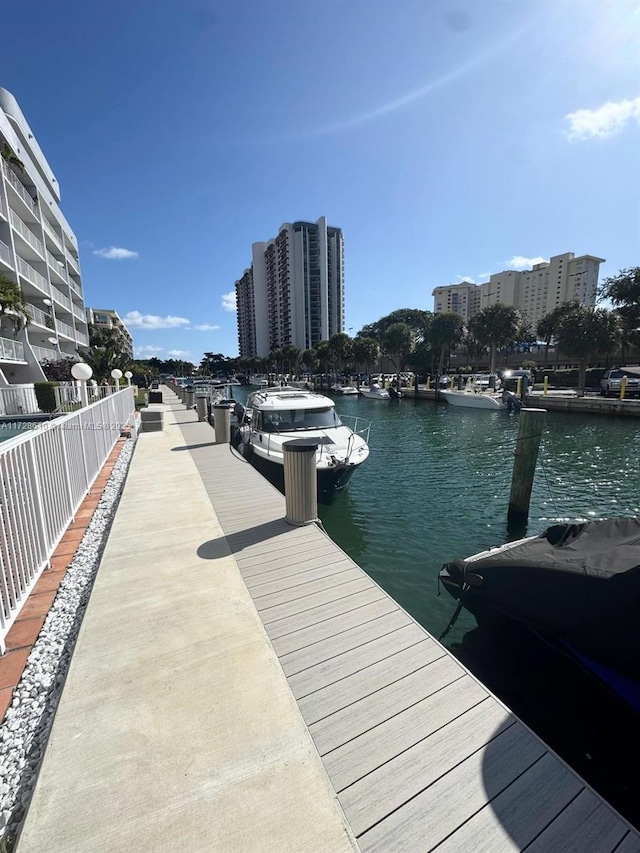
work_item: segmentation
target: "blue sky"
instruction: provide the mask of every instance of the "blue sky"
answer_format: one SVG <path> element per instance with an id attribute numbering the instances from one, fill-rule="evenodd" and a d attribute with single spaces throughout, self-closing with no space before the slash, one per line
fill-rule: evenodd
<path id="1" fill-rule="evenodd" d="M 114 308 L 129 321 L 139 355 L 183 353 L 197 364 L 204 350 L 237 353 L 235 314 L 228 295 L 250 259 L 251 242 L 274 237 L 281 222 L 325 216 L 345 233 L 347 327 L 353 332 L 397 307 L 433 308 L 432 288 L 467 277 L 480 281 L 489 273 L 568 250 L 605 257 L 604 276 L 638 263 L 640 166 L 640 0 L 522 0 L 313 0 L 112 0 L 101 5 L 80 0 L 34 0 L 4 7 L 0 84 L 15 94 L 61 184 L 63 210 L 78 236 L 87 305 Z"/>

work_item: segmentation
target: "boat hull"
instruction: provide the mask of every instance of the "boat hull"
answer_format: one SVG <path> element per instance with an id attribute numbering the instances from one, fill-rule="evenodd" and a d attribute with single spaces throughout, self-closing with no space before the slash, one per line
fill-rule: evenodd
<path id="1" fill-rule="evenodd" d="M 463 391 L 441 390 L 440 395 L 449 404 L 456 407 L 460 407 L 498 411 L 507 409 L 507 404 L 501 400 L 501 396 L 492 395 L 481 393 L 472 393 Z"/>
<path id="2" fill-rule="evenodd" d="M 329 468 L 317 468 L 317 495 L 319 503 L 326 505 L 330 504 L 341 491 L 345 488 L 358 467 L 356 464 L 339 464 Z M 238 432 L 233 443 L 236 448 L 250 464 L 280 491 L 284 494 L 284 466 L 278 462 L 266 458 L 255 451 L 251 444 L 245 443 L 240 432 Z"/>
<path id="3" fill-rule="evenodd" d="M 359 388 L 359 394 L 367 399 L 388 400 L 390 399 L 390 394 L 386 391 L 376 391 L 369 389 Z"/>

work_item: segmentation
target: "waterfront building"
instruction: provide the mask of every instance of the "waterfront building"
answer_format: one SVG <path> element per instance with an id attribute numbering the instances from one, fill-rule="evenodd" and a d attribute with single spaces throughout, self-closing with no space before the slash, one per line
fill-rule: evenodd
<path id="1" fill-rule="evenodd" d="M 276 237 L 268 241 L 254 243 L 252 247 L 252 265 L 235 284 L 237 303 L 238 341 L 240 355 L 265 357 L 272 351 L 287 345 L 294 345 L 304 350 L 330 338 L 333 334 L 344 331 L 344 258 L 343 235 L 341 229 L 328 225 L 325 217 L 320 217 L 315 223 L 303 221 L 282 224 Z"/>
<path id="2" fill-rule="evenodd" d="M 575 257 L 574 253 L 569 252 L 556 256 L 552 256 L 549 261 L 536 264 L 529 270 L 507 270 L 491 275 L 489 281 L 480 285 L 466 283 L 434 288 L 434 312 L 455 311 L 466 320 L 478 311 L 498 302 L 515 306 L 535 325 L 542 317 L 563 303 L 575 301 L 586 307 L 595 307 L 598 285 L 599 269 L 604 259 L 589 255 Z"/>
<path id="3" fill-rule="evenodd" d="M 122 351 L 126 353 L 129 357 L 133 358 L 133 339 L 131 334 L 123 321 L 115 310 L 109 309 L 104 309 L 86 308 L 87 320 L 89 324 L 94 326 L 98 329 L 111 330 L 118 332 L 122 342 Z"/>
<path id="4" fill-rule="evenodd" d="M 60 209 L 60 186 L 14 96 L 0 87 L 0 273 L 19 285 L 31 319 L 27 327 L 13 336 L 11 324 L 4 318 L 0 327 L 0 385 L 38 381 L 46 379 L 39 362 L 77 356 L 77 350 L 90 346 L 83 295 L 77 239 Z"/>

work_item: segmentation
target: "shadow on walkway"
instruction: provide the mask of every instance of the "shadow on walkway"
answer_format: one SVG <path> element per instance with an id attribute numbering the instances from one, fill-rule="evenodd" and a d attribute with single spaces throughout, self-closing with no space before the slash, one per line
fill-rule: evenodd
<path id="1" fill-rule="evenodd" d="M 276 520 L 264 523 L 236 534 L 232 533 L 203 543 L 198 547 L 197 554 L 201 559 L 219 559 L 228 555 L 230 551 L 234 553 L 287 532 L 292 532 L 297 529 L 289 524 L 283 519 Z"/>
<path id="2" fill-rule="evenodd" d="M 171 448 L 171 452 L 184 451 L 188 451 L 202 448 L 218 446 L 213 440 L 212 442 L 208 442 L 191 445 L 179 446 Z"/>

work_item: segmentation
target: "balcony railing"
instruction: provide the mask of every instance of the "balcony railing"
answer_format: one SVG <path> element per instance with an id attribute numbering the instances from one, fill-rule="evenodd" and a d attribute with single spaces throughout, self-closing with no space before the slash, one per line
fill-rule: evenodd
<path id="1" fill-rule="evenodd" d="M 10 247 L 6 244 L 0 240 L 0 259 L 1 259 L 10 266 L 12 266 L 12 255 Z"/>
<path id="2" fill-rule="evenodd" d="M 53 285 L 51 285 L 51 294 L 54 300 L 55 300 L 60 304 L 64 306 L 71 312 L 71 300 L 66 296 L 57 288 Z"/>
<path id="3" fill-rule="evenodd" d="M 33 322 L 44 327 L 53 329 L 53 318 L 44 311 L 31 303 L 27 303 L 26 306 L 28 312 Z"/>
<path id="4" fill-rule="evenodd" d="M 68 264 L 72 267 L 75 272 L 79 274 L 79 262 L 67 249 L 66 254 L 65 252 Z"/>
<path id="5" fill-rule="evenodd" d="M 2 196 L 0 196 L 0 213 L 6 220 L 7 216 L 7 212 Z"/>
<path id="6" fill-rule="evenodd" d="M 64 263 L 59 260 L 50 252 L 46 249 L 46 254 L 49 265 L 66 283 L 68 281 L 67 274 Z"/>
<path id="7" fill-rule="evenodd" d="M 73 327 L 64 322 L 60 320 L 56 319 L 56 328 L 58 333 L 75 340 L 75 331 Z"/>
<path id="8" fill-rule="evenodd" d="M 68 281 L 69 284 L 72 290 L 78 295 L 82 297 L 82 290 L 80 286 L 74 280 L 71 276 L 69 276 Z"/>
<path id="9" fill-rule="evenodd" d="M 24 361 L 24 345 L 20 342 L 13 340 L 4 338 L 0 338 L 0 358 L 4 360 L 20 361 Z"/>
<path id="10" fill-rule="evenodd" d="M 2 164 L 3 170 L 9 182 L 13 188 L 32 212 L 35 216 L 39 217 L 39 209 L 37 204 L 29 194 L 15 173 L 3 159 Z"/>
<path id="11" fill-rule="evenodd" d="M 58 361 L 61 357 L 58 351 L 53 349 L 36 346 L 32 344 L 32 349 L 35 355 L 39 362 L 46 361 L 44 360 L 53 361 Z"/>
<path id="12" fill-rule="evenodd" d="M 49 282 L 27 262 L 19 256 L 17 256 L 17 265 L 19 274 L 47 295 L 49 295 Z"/>
<path id="13" fill-rule="evenodd" d="M 89 347 L 89 340 L 88 336 L 76 330 L 76 339 L 78 344 L 84 346 Z"/>
<path id="14" fill-rule="evenodd" d="M 46 218 L 47 217 L 43 217 L 43 224 L 45 232 L 49 235 L 57 246 L 62 250 L 62 242 L 61 238 L 55 231 Z"/>
<path id="15" fill-rule="evenodd" d="M 14 415 L 29 414 L 39 412 L 39 408 L 36 397 L 33 384 L 22 384 L 20 385 L 0 388 L 0 415 Z"/>
<path id="16" fill-rule="evenodd" d="M 86 315 L 84 310 L 80 307 L 75 304 L 72 304 L 72 310 L 73 314 L 76 318 L 82 322 L 86 322 Z"/>
<path id="17" fill-rule="evenodd" d="M 10 212 L 10 220 L 13 227 L 23 238 L 26 242 L 42 256 L 44 256 L 44 247 L 42 241 L 38 239 L 36 235 L 31 231 L 17 214 L 12 209 Z"/>

